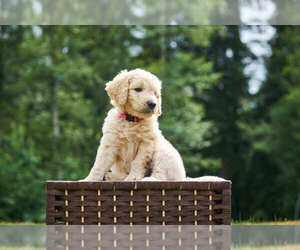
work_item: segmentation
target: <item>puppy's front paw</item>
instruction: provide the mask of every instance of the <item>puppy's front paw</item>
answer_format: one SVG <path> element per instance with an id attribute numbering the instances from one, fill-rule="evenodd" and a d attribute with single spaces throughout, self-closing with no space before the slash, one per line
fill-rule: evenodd
<path id="1" fill-rule="evenodd" d="M 144 177 L 141 177 L 135 174 L 130 173 L 125 179 L 125 181 L 133 181 L 140 180 Z"/>
<path id="2" fill-rule="evenodd" d="M 79 180 L 79 182 L 93 182 L 100 181 L 100 178 L 96 178 L 87 176 L 86 178 Z"/>
<path id="3" fill-rule="evenodd" d="M 155 178 L 150 176 L 151 177 L 146 177 L 141 180 L 143 181 L 157 181 L 159 180 Z"/>
<path id="4" fill-rule="evenodd" d="M 112 175 L 112 172 L 107 172 L 106 174 L 105 172 L 104 179 L 104 180 L 108 181 L 112 181 L 114 179 Z"/>
<path id="5" fill-rule="evenodd" d="M 128 175 L 125 179 L 124 181 L 133 181 L 137 180 L 136 176 L 130 175 Z"/>
<path id="6" fill-rule="evenodd" d="M 82 182 L 86 182 L 91 181 L 90 178 L 87 177 L 85 178 L 77 181 Z"/>
<path id="7" fill-rule="evenodd" d="M 84 179 L 79 180 L 79 182 L 95 182 L 99 180 L 89 179 L 86 178 Z"/>
<path id="8" fill-rule="evenodd" d="M 106 181 L 121 181 L 125 180 L 125 179 L 128 175 L 124 173 L 118 172 L 117 173 L 113 172 L 108 172 L 104 175 L 106 176 L 104 177 Z"/>

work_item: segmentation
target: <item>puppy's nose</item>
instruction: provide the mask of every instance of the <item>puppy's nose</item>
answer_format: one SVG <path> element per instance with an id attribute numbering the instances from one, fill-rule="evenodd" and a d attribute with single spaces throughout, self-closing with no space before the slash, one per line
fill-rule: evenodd
<path id="1" fill-rule="evenodd" d="M 147 101 L 147 104 L 149 108 L 153 110 L 155 108 L 156 104 L 155 102 L 151 101 Z"/>

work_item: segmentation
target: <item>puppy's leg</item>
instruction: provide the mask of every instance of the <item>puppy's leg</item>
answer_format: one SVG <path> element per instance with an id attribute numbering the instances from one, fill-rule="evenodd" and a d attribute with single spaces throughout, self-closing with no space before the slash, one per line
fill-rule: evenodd
<path id="1" fill-rule="evenodd" d="M 107 172 L 105 175 L 105 179 L 108 181 L 123 181 L 128 175 L 128 174 L 121 171 L 116 167 L 114 165 L 111 170 L 111 172 Z"/>
<path id="2" fill-rule="evenodd" d="M 147 170 L 147 167 L 152 158 L 154 149 L 154 145 L 153 142 L 142 142 L 139 146 L 138 152 L 135 158 L 132 162 L 130 168 L 130 172 L 128 176 L 126 177 L 125 181 L 129 181 L 140 180 L 144 178 Z"/>
<path id="3" fill-rule="evenodd" d="M 95 162 L 89 174 L 84 180 L 85 181 L 102 181 L 105 173 L 110 169 L 113 164 L 114 164 L 117 152 L 117 147 L 111 142 L 115 139 L 111 138 L 111 135 L 110 135 L 104 135 L 101 140 L 100 146 L 98 148 Z"/>
<path id="4" fill-rule="evenodd" d="M 154 154 L 152 164 L 153 164 L 151 177 L 160 180 L 177 180 L 181 181 L 185 180 L 186 176 L 186 175 L 183 163 L 181 158 L 178 152 L 172 147 L 167 146 L 169 147 L 166 147 L 158 148 Z"/>

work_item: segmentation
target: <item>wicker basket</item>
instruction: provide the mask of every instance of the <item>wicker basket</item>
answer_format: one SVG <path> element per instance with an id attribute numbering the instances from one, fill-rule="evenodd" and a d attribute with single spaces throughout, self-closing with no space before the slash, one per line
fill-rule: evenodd
<path id="1" fill-rule="evenodd" d="M 46 186 L 47 197 L 46 220 L 47 225 L 129 225 L 229 225 L 231 221 L 231 181 L 213 182 L 205 182 L 193 181 L 179 182 L 175 181 L 121 182 L 87 182 L 65 181 L 47 181 Z"/>

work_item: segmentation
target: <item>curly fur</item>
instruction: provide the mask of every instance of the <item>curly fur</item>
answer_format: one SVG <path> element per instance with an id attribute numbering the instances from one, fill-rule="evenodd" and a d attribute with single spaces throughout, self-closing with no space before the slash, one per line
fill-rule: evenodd
<path id="1" fill-rule="evenodd" d="M 98 181 L 102 180 L 104 176 L 109 180 L 140 180 L 144 178 L 147 170 L 151 169 L 151 175 L 150 179 L 167 180 L 184 180 L 186 176 L 182 160 L 176 149 L 163 137 L 158 125 L 158 116 L 161 115 L 161 82 L 156 76 L 142 69 L 137 69 L 129 71 L 123 69 L 113 80 L 107 83 L 106 90 L 110 98 L 114 108 L 109 111 L 103 126 L 103 136 L 101 139 L 94 165 L 85 181 Z M 137 123 L 129 122 L 120 117 L 120 113 L 125 113 L 144 119 Z M 151 101 L 157 104 L 154 109 L 150 109 L 147 105 L 147 101 Z M 137 87 L 143 91 L 136 91 Z"/>

